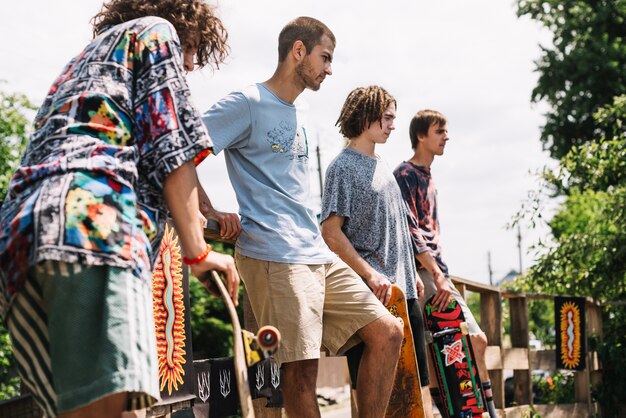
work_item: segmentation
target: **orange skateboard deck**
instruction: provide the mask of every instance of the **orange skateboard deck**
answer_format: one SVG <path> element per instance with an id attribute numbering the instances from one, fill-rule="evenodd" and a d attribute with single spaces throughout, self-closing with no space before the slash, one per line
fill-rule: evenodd
<path id="1" fill-rule="evenodd" d="M 397 367 L 396 375 L 390 399 L 386 412 L 386 417 L 391 418 L 404 417 L 411 418 L 415 417 L 424 418 L 424 412 L 418 368 L 412 331 L 409 322 L 407 302 L 403 291 L 396 285 L 392 285 L 392 293 L 390 301 L 387 307 L 392 314 L 403 324 L 404 335 Z"/>

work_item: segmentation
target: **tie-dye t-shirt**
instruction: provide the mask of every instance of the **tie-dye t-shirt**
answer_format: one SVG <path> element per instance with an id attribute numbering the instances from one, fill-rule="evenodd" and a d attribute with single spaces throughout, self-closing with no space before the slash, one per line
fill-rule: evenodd
<path id="1" fill-rule="evenodd" d="M 145 17 L 112 27 L 102 33 L 68 64 L 53 84 L 34 121 L 34 131 L 19 168 L 11 180 L 7 196 L 0 210 L 0 314 L 5 312 L 12 297 L 24 282 L 27 270 L 36 263 L 45 260 L 55 260 L 88 265 L 108 265 L 131 269 L 144 280 L 149 279 L 152 254 L 156 256 L 167 214 L 163 193 L 164 181 L 169 174 L 187 161 L 204 156 L 212 145 L 198 112 L 190 101 L 190 94 L 184 75 L 180 43 L 172 25 L 159 17 Z"/>
<path id="2" fill-rule="evenodd" d="M 440 229 L 437 208 L 437 191 L 431 175 L 430 168 L 416 165 L 410 162 L 403 162 L 393 171 L 403 196 L 413 216 L 409 221 L 409 228 L 415 253 L 419 254 L 429 250 L 444 274 L 448 275 L 448 268 L 443 260 L 440 242 Z"/>

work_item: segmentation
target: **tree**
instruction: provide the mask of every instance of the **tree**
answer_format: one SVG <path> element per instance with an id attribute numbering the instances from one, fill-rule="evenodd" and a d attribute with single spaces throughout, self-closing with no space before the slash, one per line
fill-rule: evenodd
<path id="1" fill-rule="evenodd" d="M 574 146 L 581 145 L 587 141 L 604 135 L 593 116 L 598 109 L 610 103 L 614 97 L 626 93 L 626 0 L 517 0 L 518 16 L 527 16 L 542 23 L 553 33 L 552 46 L 542 46 L 542 56 L 536 63 L 536 70 L 539 74 L 539 80 L 532 94 L 532 100 L 536 102 L 545 100 L 551 107 L 546 116 L 546 122 L 542 130 L 541 140 L 553 158 L 562 158 Z"/>
<path id="2" fill-rule="evenodd" d="M 190 280 L 190 308 L 193 354 L 195 359 L 224 357 L 233 355 L 233 329 L 229 314 L 224 301 L 220 298 L 210 295 L 201 283 L 193 277 Z M 232 255 L 234 251 L 234 245 L 215 241 L 210 243 L 215 251 Z M 243 288 L 241 285 L 239 293 L 238 317 L 243 319 Z"/>
<path id="3" fill-rule="evenodd" d="M 21 154 L 27 143 L 30 123 L 28 116 L 33 107 L 24 95 L 7 93 L 0 90 L 0 203 L 4 200 L 10 178 L 17 167 Z M 0 323 L 0 400 L 8 399 L 19 394 L 19 379 L 17 375 L 16 365 L 12 351 L 9 336 L 4 324 Z"/>
<path id="4" fill-rule="evenodd" d="M 6 194 L 9 181 L 19 163 L 19 159 L 27 143 L 30 126 L 30 120 L 29 116 L 34 108 L 25 95 L 9 93 L 0 90 L 0 202 L 2 202 Z"/>
<path id="5" fill-rule="evenodd" d="M 538 292 L 579 296 L 589 296 L 606 304 L 603 314 L 604 342 L 592 339 L 590 346 L 598 349 L 603 365 L 603 380 L 601 386 L 593 388 L 594 394 L 603 407 L 603 416 L 616 416 L 624 405 L 621 386 L 623 371 L 626 367 L 624 352 L 626 345 L 626 289 L 626 192 L 626 94 L 616 98 L 611 105 L 603 107 L 594 115 L 595 123 L 605 135 L 580 146 L 575 146 L 561 159 L 557 170 L 544 172 L 543 179 L 544 197 L 560 196 L 563 200 L 558 211 L 549 223 L 553 238 L 552 243 L 538 243 L 543 253 L 524 279 L 524 286 Z M 534 203 L 530 207 L 535 209 L 525 214 L 531 218 L 540 216 L 541 206 Z"/>

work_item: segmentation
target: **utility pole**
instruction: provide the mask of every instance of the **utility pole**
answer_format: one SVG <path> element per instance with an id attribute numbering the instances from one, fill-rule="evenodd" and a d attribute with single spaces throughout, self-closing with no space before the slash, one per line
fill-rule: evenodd
<path id="1" fill-rule="evenodd" d="M 519 224 L 518 225 L 518 232 L 517 236 L 518 246 L 519 268 L 519 274 L 521 275 L 523 274 L 522 257 L 522 241 L 521 228 Z"/>
<path id="2" fill-rule="evenodd" d="M 488 267 L 489 279 L 489 283 L 492 287 L 493 285 L 493 273 L 491 259 L 491 253 L 489 250 L 487 255 L 488 261 Z"/>

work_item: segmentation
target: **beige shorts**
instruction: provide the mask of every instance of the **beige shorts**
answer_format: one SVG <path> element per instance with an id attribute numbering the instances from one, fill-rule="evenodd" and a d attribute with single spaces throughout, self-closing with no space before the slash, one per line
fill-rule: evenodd
<path id="1" fill-rule="evenodd" d="M 259 326 L 272 325 L 278 328 L 281 333 L 281 345 L 275 357 L 279 364 L 295 361 L 319 358 L 322 344 L 333 353 L 341 354 L 361 341 L 355 332 L 384 315 L 391 315 L 356 273 L 340 260 L 330 264 L 310 265 L 281 263 L 259 260 L 235 253 L 236 265 L 246 288 L 255 317 Z"/>
<path id="2" fill-rule="evenodd" d="M 447 280 L 450 286 L 453 296 L 462 310 L 465 318 L 465 321 L 468 325 L 469 335 L 475 335 L 482 334 L 483 332 L 471 311 L 467 305 L 464 299 L 454 285 L 451 279 L 447 276 Z M 424 296 L 419 300 L 422 307 L 423 307 L 425 302 L 436 293 L 436 288 L 432 274 L 427 269 L 418 269 L 418 274 L 424 285 Z"/>

